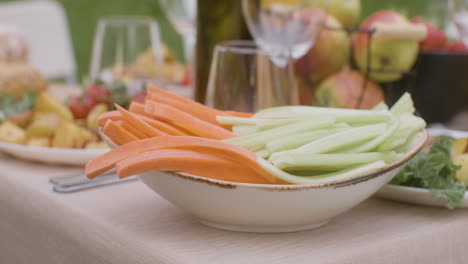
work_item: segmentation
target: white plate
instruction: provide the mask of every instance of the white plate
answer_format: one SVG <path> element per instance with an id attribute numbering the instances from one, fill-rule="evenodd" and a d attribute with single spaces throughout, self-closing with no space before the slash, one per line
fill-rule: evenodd
<path id="1" fill-rule="evenodd" d="M 53 164 L 72 165 L 80 166 L 85 165 L 88 161 L 97 157 L 110 150 L 106 149 L 74 149 L 54 148 L 50 148 L 30 146 L 15 144 L 4 142 L 0 142 L 0 151 L 1 151 L 16 157 L 27 160 Z"/>
<path id="2" fill-rule="evenodd" d="M 408 203 L 422 205 L 442 207 L 445 207 L 446 203 L 445 199 L 439 198 L 434 197 L 431 191 L 423 188 L 419 188 L 402 186 L 387 184 L 376 193 L 376 196 L 379 197 L 391 200 Z M 468 208 L 468 192 L 465 192 L 465 197 L 461 204 L 456 207 L 458 208 Z"/>

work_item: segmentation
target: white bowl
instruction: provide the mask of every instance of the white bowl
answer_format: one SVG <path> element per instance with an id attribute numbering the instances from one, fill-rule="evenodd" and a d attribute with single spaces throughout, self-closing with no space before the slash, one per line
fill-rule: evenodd
<path id="1" fill-rule="evenodd" d="M 319 185 L 276 185 L 237 183 L 217 180 L 183 173 L 167 172 L 149 172 L 138 175 L 138 178 L 150 188 L 170 202 L 191 214 L 202 223 L 215 228 L 235 231 L 254 232 L 287 232 L 311 229 L 325 224 L 335 217 L 352 208 L 372 195 L 384 185 L 391 180 L 404 164 L 422 148 L 427 138 L 427 133 L 424 131 L 416 135 L 408 149 L 407 154 L 400 160 L 391 164 L 380 170 L 353 178 Z"/>

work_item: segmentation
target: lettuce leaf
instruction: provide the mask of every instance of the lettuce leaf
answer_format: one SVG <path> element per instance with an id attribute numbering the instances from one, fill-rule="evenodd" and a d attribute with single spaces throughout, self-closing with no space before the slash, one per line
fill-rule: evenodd
<path id="1" fill-rule="evenodd" d="M 431 190 L 434 196 L 439 198 L 443 198 L 447 200 L 446 208 L 453 209 L 463 200 L 466 188 L 464 183 L 454 181 L 453 176 L 460 167 L 454 164 L 451 159 L 451 146 L 453 139 L 443 136 L 438 138 L 432 146 L 430 150 L 423 150 L 408 162 L 407 166 L 400 171 L 397 176 L 392 179 L 391 184 L 401 185 L 413 187 L 425 188 Z"/>
<path id="2" fill-rule="evenodd" d="M 28 92 L 20 99 L 16 98 L 16 96 L 12 95 L 0 95 L 0 122 L 16 115 L 32 109 L 34 107 L 36 99 L 36 92 Z"/>

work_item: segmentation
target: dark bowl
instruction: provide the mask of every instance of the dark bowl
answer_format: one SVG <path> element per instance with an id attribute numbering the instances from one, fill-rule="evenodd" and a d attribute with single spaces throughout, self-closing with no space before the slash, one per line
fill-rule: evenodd
<path id="1" fill-rule="evenodd" d="M 405 74 L 401 80 L 391 83 L 383 84 L 388 105 L 392 105 L 405 91 L 411 92 L 418 114 L 425 119 L 427 123 L 445 122 L 449 120 L 457 114 L 468 107 L 468 54 L 464 53 L 440 52 L 424 52 L 419 55 L 418 60 L 414 68 L 411 72 Z"/>

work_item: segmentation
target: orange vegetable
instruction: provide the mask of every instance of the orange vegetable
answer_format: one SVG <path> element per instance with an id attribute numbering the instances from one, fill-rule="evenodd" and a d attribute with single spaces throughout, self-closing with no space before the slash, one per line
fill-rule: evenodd
<path id="1" fill-rule="evenodd" d="M 127 122 L 123 120 L 119 121 L 115 121 L 115 122 L 138 138 L 140 139 L 144 139 L 149 137 L 143 133 L 138 129 L 133 126 Z"/>
<path id="2" fill-rule="evenodd" d="M 136 102 L 132 102 L 130 105 L 128 110 L 131 112 L 136 113 L 140 115 L 145 116 L 149 118 L 152 118 L 152 116 L 144 111 L 144 104 L 143 104 Z"/>
<path id="3" fill-rule="evenodd" d="M 165 132 L 168 134 L 176 136 L 190 135 L 192 134 L 188 132 L 170 125 L 164 122 L 150 118 L 134 113 L 133 114 L 135 115 L 139 118 L 144 121 L 151 126 L 157 129 Z M 99 126 L 103 126 L 107 120 L 111 120 L 115 121 L 124 120 L 123 116 L 119 111 L 115 110 L 116 111 L 111 111 L 100 115 L 98 120 Z"/>
<path id="4" fill-rule="evenodd" d="M 116 121 L 123 120 L 123 116 L 119 112 L 115 110 L 116 111 L 110 111 L 99 115 L 98 120 L 99 126 L 103 127 L 106 123 L 109 120 Z"/>
<path id="5" fill-rule="evenodd" d="M 252 152 L 243 148 L 226 142 L 197 137 L 183 136 L 178 137 L 170 136 L 162 136 L 160 137 L 150 138 L 137 141 L 121 146 L 106 153 L 88 162 L 86 166 L 86 174 L 88 178 L 92 179 L 113 168 L 117 162 L 140 153 L 161 149 L 180 149 L 191 150 L 204 153 L 209 153 L 229 159 L 239 164 L 242 164 L 253 169 L 270 183 L 275 183 L 277 179 L 264 170 L 256 161 L 256 155 Z"/>
<path id="6" fill-rule="evenodd" d="M 135 114 L 128 111 L 118 105 L 115 105 L 117 109 L 122 115 L 125 121 L 129 123 L 131 125 L 138 129 L 149 137 L 152 137 L 165 135 L 169 135 L 169 134 L 158 129 L 154 127 L 153 127 L 144 121 L 140 117 Z"/>
<path id="7" fill-rule="evenodd" d="M 124 145 L 130 142 L 139 140 L 138 139 L 138 138 L 131 133 L 120 126 L 113 121 L 109 120 L 108 120 L 104 126 L 103 129 L 103 133 L 108 137 L 115 143 L 120 146 Z"/>
<path id="8" fill-rule="evenodd" d="M 221 140 L 230 138 L 237 137 L 235 134 L 225 129 L 202 120 L 194 116 L 168 105 L 167 105 L 149 101 L 145 103 L 145 111 L 150 114 L 159 119 L 163 120 L 176 126 L 184 129 L 192 133 L 197 136 L 208 138 Z"/>
<path id="9" fill-rule="evenodd" d="M 151 171 L 170 171 L 188 173 L 214 179 L 235 182 L 265 184 L 269 183 L 266 179 L 256 173 L 256 171 L 248 167 L 236 163 L 226 158 L 196 151 L 179 149 L 160 149 L 134 155 L 118 162 L 116 167 L 118 175 L 122 178 Z"/>
<path id="10" fill-rule="evenodd" d="M 204 105 L 193 101 L 183 97 L 178 96 L 174 94 L 156 87 L 154 86 L 149 86 L 148 91 L 150 100 L 158 103 L 162 103 L 173 107 L 179 110 L 190 114 L 206 122 L 210 123 L 214 125 L 221 126 L 216 120 L 216 115 L 227 115 L 222 111 L 217 110 Z"/>

